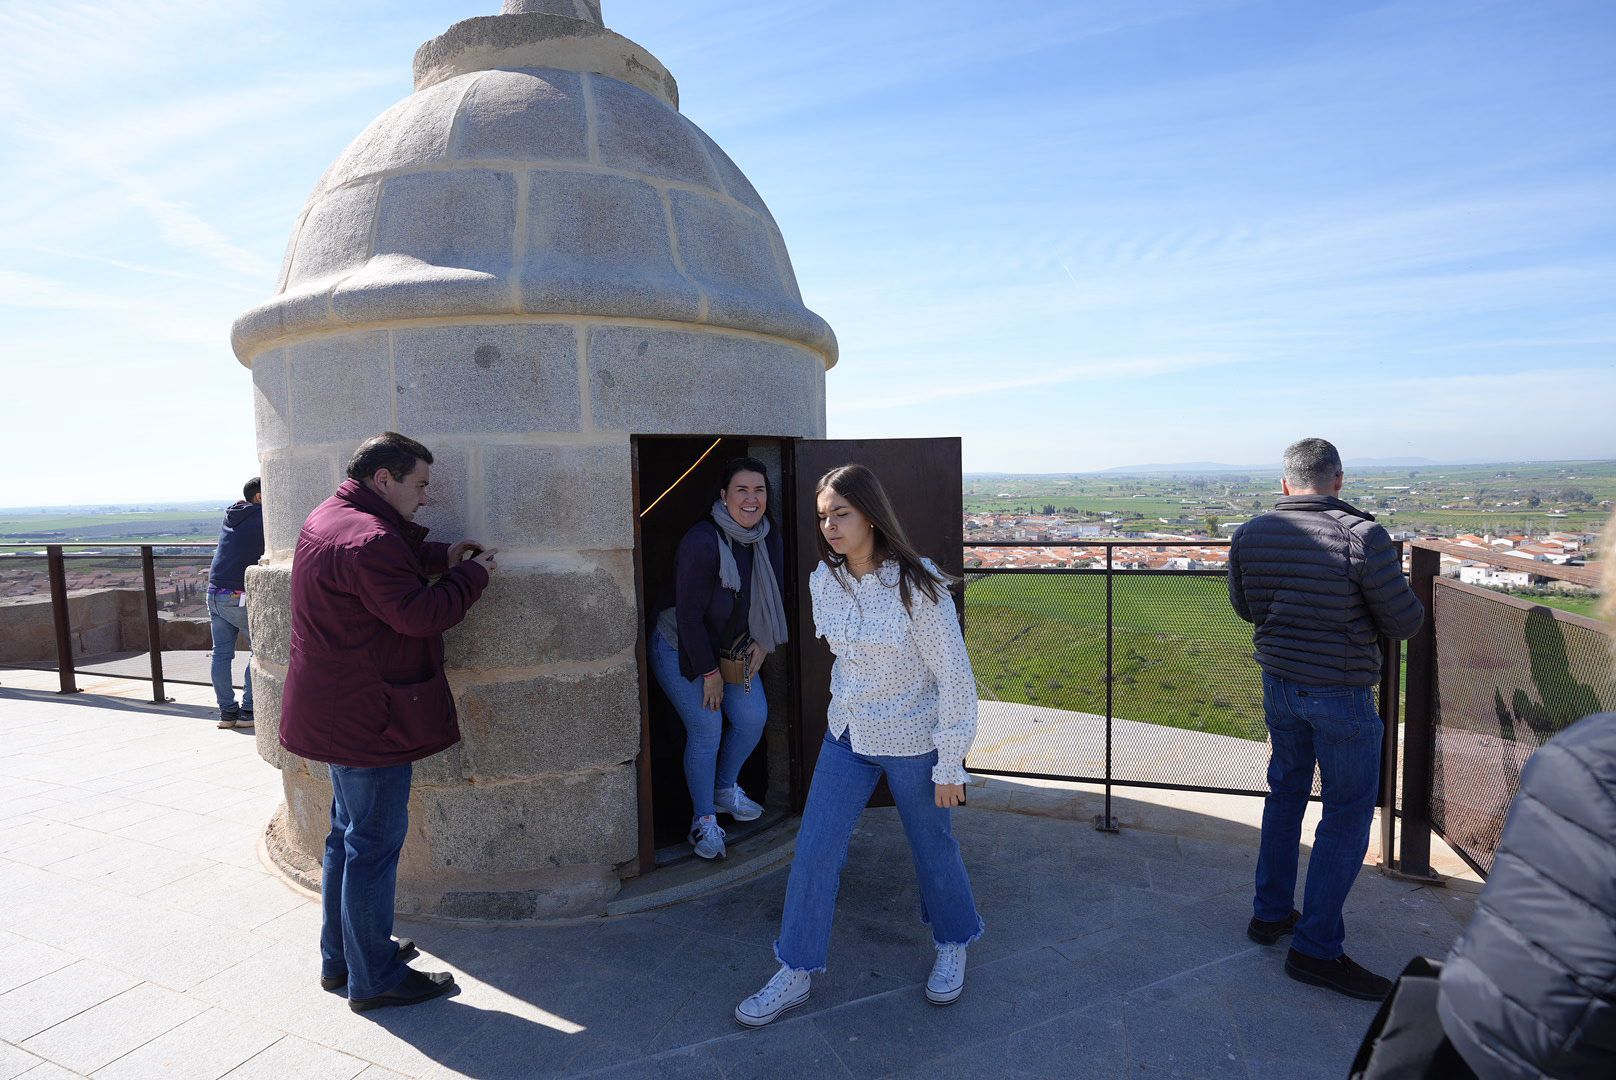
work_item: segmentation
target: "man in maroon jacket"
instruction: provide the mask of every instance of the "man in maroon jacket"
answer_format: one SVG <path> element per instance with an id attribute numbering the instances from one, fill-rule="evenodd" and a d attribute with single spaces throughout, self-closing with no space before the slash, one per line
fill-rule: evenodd
<path id="1" fill-rule="evenodd" d="M 466 539 L 452 546 L 426 542 L 427 529 L 413 524 L 414 513 L 426 503 L 432 455 L 421 443 L 389 431 L 366 440 L 354 453 L 338 491 L 309 514 L 296 545 L 291 584 L 291 651 L 282 704 L 281 746 L 299 756 L 329 764 L 333 789 L 332 824 L 323 859 L 322 987 L 334 991 L 346 983 L 352 1010 L 414 1004 L 445 993 L 454 986 L 452 974 L 419 972 L 405 965 L 416 952 L 413 942 L 392 940 L 397 863 L 406 834 L 412 762 L 443 750 L 460 739 L 454 702 L 443 669 L 442 632 L 459 623 L 490 581 L 495 552 Z"/>

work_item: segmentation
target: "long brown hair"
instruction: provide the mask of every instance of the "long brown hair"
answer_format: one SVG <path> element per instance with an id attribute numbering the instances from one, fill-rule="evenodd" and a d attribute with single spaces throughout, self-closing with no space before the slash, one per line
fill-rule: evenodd
<path id="1" fill-rule="evenodd" d="M 898 563 L 900 596 L 906 610 L 912 610 L 913 591 L 917 588 L 935 603 L 941 603 L 946 593 L 946 586 L 956 580 L 940 571 L 930 572 L 908 539 L 877 476 L 864 465 L 850 464 L 831 469 L 820 478 L 815 488 L 816 510 L 818 498 L 828 489 L 843 498 L 873 526 L 877 568 L 890 557 Z M 820 558 L 836 572 L 845 569 L 846 558 L 830 548 L 821 529 L 815 531 Z M 838 573 L 837 578 L 845 588 L 849 587 L 844 574 Z"/>

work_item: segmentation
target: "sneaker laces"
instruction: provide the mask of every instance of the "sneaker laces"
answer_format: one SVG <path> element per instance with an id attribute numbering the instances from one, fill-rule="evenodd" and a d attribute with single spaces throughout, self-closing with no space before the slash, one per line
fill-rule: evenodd
<path id="1" fill-rule="evenodd" d="M 693 826 L 692 831 L 698 838 L 698 840 L 721 841 L 727 836 L 724 831 L 718 824 L 715 816 L 710 815 L 697 820 Z"/>
<path id="2" fill-rule="evenodd" d="M 945 944 L 938 946 L 937 960 L 933 970 L 933 976 L 947 982 L 951 982 L 957 977 L 964 954 L 964 948 L 956 944 Z"/>
<path id="3" fill-rule="evenodd" d="M 797 971 L 783 964 L 773 977 L 754 997 L 758 1005 L 765 1009 L 771 1008 L 789 994 L 796 981 Z"/>

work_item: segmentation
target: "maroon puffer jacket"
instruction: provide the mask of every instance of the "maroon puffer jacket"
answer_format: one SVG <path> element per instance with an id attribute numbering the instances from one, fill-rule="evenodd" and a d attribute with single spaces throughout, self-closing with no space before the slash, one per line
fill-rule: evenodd
<path id="1" fill-rule="evenodd" d="M 453 699 L 443 671 L 442 632 L 458 624 L 489 582 L 487 570 L 471 561 L 446 567 L 448 545 L 424 542 L 427 530 L 404 520 L 384 499 L 350 479 L 309 515 L 296 545 L 291 584 L 292 627 L 289 668 L 283 693 L 280 744 L 300 757 L 346 766 L 381 767 L 414 761 L 445 749 L 460 739 Z"/>

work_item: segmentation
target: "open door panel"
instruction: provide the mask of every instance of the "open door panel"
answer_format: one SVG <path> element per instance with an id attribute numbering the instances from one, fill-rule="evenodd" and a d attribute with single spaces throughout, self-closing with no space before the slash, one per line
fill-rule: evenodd
<path id="1" fill-rule="evenodd" d="M 875 471 L 915 547 L 951 576 L 963 574 L 963 499 L 961 439 L 941 438 L 846 440 L 799 440 L 787 444 L 783 472 L 789 499 L 788 531 L 796 543 L 792 569 L 796 598 L 793 657 L 796 710 L 792 718 L 791 755 L 793 810 L 801 812 L 827 724 L 832 654 L 824 641 L 815 637 L 808 578 L 819 562 L 816 535 L 818 525 L 813 493 L 819 477 L 835 467 L 856 462 Z M 884 781 L 872 797 L 871 806 L 892 805 Z M 963 591 L 955 588 L 955 606 L 963 613 Z"/>

